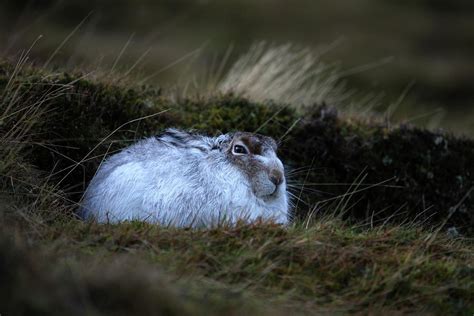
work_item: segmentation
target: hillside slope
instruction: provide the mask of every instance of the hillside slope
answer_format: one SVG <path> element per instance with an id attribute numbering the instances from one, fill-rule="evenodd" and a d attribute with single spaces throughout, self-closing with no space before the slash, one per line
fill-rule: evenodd
<path id="1" fill-rule="evenodd" d="M 355 120 L 339 114 L 328 105 L 321 104 L 302 110 L 272 102 L 257 103 L 231 95 L 211 97 L 172 98 L 155 89 L 74 74 L 54 73 L 21 63 L 0 62 L 0 168 L 2 192 L 0 196 L 0 312 L 8 315 L 32 313 L 94 315 L 165 314 L 169 315 L 222 314 L 349 313 L 383 313 L 472 314 L 474 310 L 474 246 L 471 239 L 473 220 L 471 190 L 474 183 L 474 141 L 406 126 L 383 124 L 374 120 Z M 174 229 L 139 223 L 104 225 L 82 222 L 74 216 L 78 200 L 98 165 L 106 155 L 134 141 L 170 126 L 198 129 L 211 134 L 233 130 L 259 131 L 280 140 L 280 155 L 288 166 L 291 191 L 300 199 L 295 200 L 295 223 L 288 227 L 264 223 L 198 230 Z"/>
<path id="2" fill-rule="evenodd" d="M 153 135 L 168 127 L 192 128 L 212 134 L 237 130 L 256 131 L 271 136 L 280 141 L 279 155 L 288 167 L 288 179 L 292 186 L 292 193 L 299 198 L 295 212 L 297 217 L 303 218 L 309 213 L 340 212 L 344 217 L 382 224 L 388 217 L 392 221 L 412 221 L 428 223 L 448 222 L 447 226 L 472 235 L 474 223 L 474 199 L 469 195 L 474 186 L 474 141 L 404 125 L 393 125 L 372 120 L 362 121 L 340 116 L 330 105 L 318 104 L 303 110 L 296 110 L 290 105 L 279 105 L 272 102 L 256 103 L 230 95 L 176 99 L 163 96 L 160 90 L 88 80 L 78 75 L 46 73 L 36 69 L 28 69 L 16 74 L 13 66 L 4 62 L 0 67 L 0 89 L 4 90 L 2 104 L 7 107 L 14 98 L 10 111 L 21 104 L 24 108 L 13 115 L 25 115 L 25 109 L 43 113 L 29 137 L 27 160 L 43 172 L 55 174 L 51 181 L 61 180 L 60 189 L 78 193 L 70 195 L 73 200 L 79 197 L 102 159 L 109 153 L 145 136 Z M 0 128 L 6 133 L 13 125 L 3 124 Z"/>

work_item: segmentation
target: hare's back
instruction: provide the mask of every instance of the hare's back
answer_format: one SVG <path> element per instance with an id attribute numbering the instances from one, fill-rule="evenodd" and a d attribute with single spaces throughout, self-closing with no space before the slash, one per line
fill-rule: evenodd
<path id="1" fill-rule="evenodd" d="M 192 150 L 191 148 L 171 146 L 154 138 L 148 138 L 124 149 L 120 152 L 112 156 L 102 164 L 92 182 L 96 185 L 104 181 L 109 182 L 123 181 L 124 182 L 139 182 L 145 185 L 155 186 L 157 182 L 168 182 L 174 179 L 186 177 L 188 181 L 194 179 L 198 175 L 202 174 L 201 169 L 203 161 L 204 152 Z"/>

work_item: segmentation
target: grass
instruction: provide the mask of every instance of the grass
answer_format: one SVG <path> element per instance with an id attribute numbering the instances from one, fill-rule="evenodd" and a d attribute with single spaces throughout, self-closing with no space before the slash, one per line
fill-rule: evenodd
<path id="1" fill-rule="evenodd" d="M 327 106 L 302 107 L 296 110 L 290 105 L 251 101 L 231 94 L 180 99 L 166 98 L 159 89 L 122 84 L 106 79 L 89 79 L 80 74 L 56 73 L 27 64 L 25 55 L 16 66 L 6 61 L 0 64 L 0 109 L 2 191 L 0 197 L 0 314 L 142 315 L 147 314 L 185 315 L 259 314 L 369 314 L 392 313 L 473 315 L 474 309 L 474 244 L 469 237 L 471 202 L 469 197 L 473 183 L 471 140 L 409 127 L 384 125 L 379 122 L 343 117 Z M 104 225 L 80 221 L 73 214 L 83 187 L 105 155 L 140 137 L 152 134 L 169 125 L 196 128 L 212 133 L 234 129 L 257 130 L 282 139 L 282 158 L 294 166 L 292 177 L 296 195 L 302 198 L 297 209 L 298 220 L 288 227 L 265 223 L 193 230 L 162 227 L 138 222 Z M 410 204 L 421 202 L 433 205 L 423 210 L 423 224 L 414 220 L 421 212 Z M 445 230 L 448 222 L 463 231 L 460 237 Z M 408 209 L 400 222 L 396 212 L 400 203 Z M 401 182 L 384 186 L 395 173 Z M 313 210 L 322 213 L 308 219 Z M 385 211 L 376 213 L 374 205 Z M 319 187 L 327 190 L 320 196 Z M 427 176 L 431 171 L 436 181 Z"/>
<path id="2" fill-rule="evenodd" d="M 400 312 L 468 315 L 473 312 L 474 275 L 472 242 L 468 240 L 454 240 L 443 235 L 434 236 L 423 229 L 397 226 L 366 230 L 351 226 L 335 219 L 328 219 L 316 221 L 308 228 L 301 225 L 285 228 L 267 223 L 218 228 L 210 230 L 187 230 L 161 227 L 137 222 L 114 225 L 101 225 L 86 223 L 71 219 L 45 226 L 33 232 L 21 229 L 2 239 L 3 274 L 11 281 L 2 284 L 5 302 L 13 310 L 22 307 L 26 311 L 53 311 L 58 296 L 68 304 L 60 303 L 59 307 L 68 312 L 87 311 L 108 314 L 142 314 L 148 312 L 178 314 L 248 314 L 297 312 L 301 313 Z M 11 236 L 29 240 L 28 246 L 12 246 Z M 60 293 L 46 291 L 57 286 Z M 34 295 L 37 286 L 41 294 Z"/>

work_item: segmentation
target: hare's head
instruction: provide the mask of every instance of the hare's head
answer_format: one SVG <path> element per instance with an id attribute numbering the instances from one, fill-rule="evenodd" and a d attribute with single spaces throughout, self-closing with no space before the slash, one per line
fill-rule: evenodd
<path id="1" fill-rule="evenodd" d="M 272 138 L 262 135 L 245 132 L 237 132 L 230 135 L 228 145 L 226 149 L 226 153 L 230 162 L 242 170 L 248 179 L 254 193 L 258 197 L 266 201 L 276 200 L 286 194 L 286 183 L 283 164 L 277 156 L 277 143 Z"/>

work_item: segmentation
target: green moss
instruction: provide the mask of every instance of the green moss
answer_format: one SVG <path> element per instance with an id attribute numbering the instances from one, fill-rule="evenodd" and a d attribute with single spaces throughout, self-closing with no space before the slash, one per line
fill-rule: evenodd
<path id="1" fill-rule="evenodd" d="M 389 129 L 382 125 L 369 124 L 364 132 L 364 125 L 355 126 L 335 117 L 324 117 L 325 108 L 317 110 L 315 115 L 292 133 L 291 145 L 286 147 L 287 160 L 298 162 L 305 161 L 307 165 L 312 164 L 316 171 L 309 174 L 308 182 L 319 183 L 354 183 L 352 190 L 359 184 L 358 189 L 362 189 L 369 184 L 383 183 L 360 193 L 355 194 L 351 201 L 357 201 L 356 205 L 349 203 L 352 207 L 345 215 L 361 219 L 367 219 L 376 214 L 372 219 L 379 222 L 389 217 L 396 221 L 409 221 L 414 219 L 439 223 L 449 218 L 449 225 L 454 225 L 472 233 L 472 228 L 474 223 L 473 202 L 469 192 L 474 185 L 473 169 L 474 143 L 471 139 L 456 138 L 447 134 L 437 133 L 405 126 L 398 126 Z M 350 191 L 348 186 L 326 186 L 322 185 L 317 188 L 331 194 L 343 194 Z M 365 178 L 359 183 L 362 174 Z"/>

